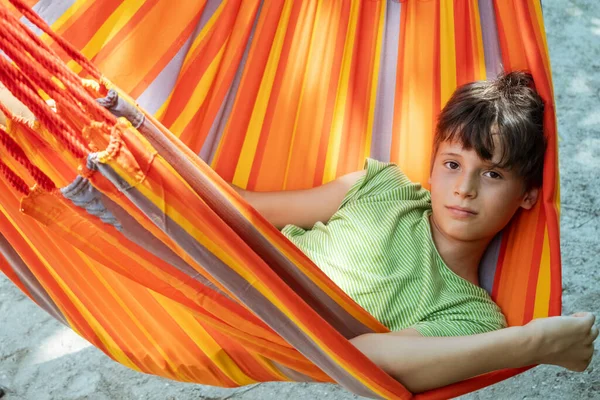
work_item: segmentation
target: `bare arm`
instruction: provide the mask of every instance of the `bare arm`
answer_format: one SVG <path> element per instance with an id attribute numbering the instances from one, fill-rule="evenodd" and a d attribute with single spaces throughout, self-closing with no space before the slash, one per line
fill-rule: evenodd
<path id="1" fill-rule="evenodd" d="M 537 319 L 522 327 L 512 327 L 482 334 L 459 337 L 422 337 L 415 329 L 408 329 L 398 332 L 362 335 L 350 340 L 354 345 L 385 371 L 402 383 L 413 392 L 420 392 L 449 384 L 491 371 L 507 368 L 515 368 L 537 364 L 554 364 L 576 371 L 583 371 L 588 366 L 593 354 L 593 342 L 598 334 L 598 329 L 592 325 L 595 319 L 593 315 L 588 313 L 582 313 L 575 316 Z"/>
<path id="2" fill-rule="evenodd" d="M 240 195 L 272 224 L 279 229 L 290 223 L 306 229 L 311 228 L 318 221 L 324 222 L 328 221 L 338 208 L 347 192 L 358 179 L 366 173 L 363 169 L 343 176 L 326 184 L 311 189 L 269 192 L 256 192 L 244 190 L 235 186 L 231 185 Z"/>

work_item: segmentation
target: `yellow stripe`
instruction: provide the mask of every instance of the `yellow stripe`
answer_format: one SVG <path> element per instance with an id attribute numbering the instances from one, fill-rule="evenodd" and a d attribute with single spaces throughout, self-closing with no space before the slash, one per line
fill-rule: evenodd
<path id="1" fill-rule="evenodd" d="M 267 238 L 271 244 L 284 254 L 286 258 L 293 262 L 296 267 L 313 282 L 319 286 L 324 292 L 338 304 L 339 304 L 351 315 L 356 319 L 372 329 L 378 331 L 380 324 L 373 325 L 374 319 L 365 319 L 365 314 L 361 313 L 361 308 L 357 307 L 355 303 L 349 303 L 338 295 L 327 285 L 320 281 L 310 270 L 303 267 L 303 266 L 293 254 L 285 250 L 290 248 L 287 244 L 288 242 L 276 235 L 274 236 L 272 232 L 272 226 L 268 223 L 261 225 L 256 217 L 256 212 L 246 203 L 239 202 L 238 198 L 231 195 L 229 191 L 223 190 L 222 186 L 226 183 L 218 182 L 214 182 L 215 186 L 219 189 L 220 193 L 235 207 L 246 220 L 251 221 L 260 234 Z M 196 160 L 191 160 L 197 167 L 202 168 L 202 166 L 198 165 Z M 193 260 L 188 261 L 195 265 Z"/>
<path id="2" fill-rule="evenodd" d="M 53 23 L 51 27 L 53 31 L 57 32 L 70 18 L 78 12 L 80 8 L 89 2 L 89 0 L 77 0 Z M 43 38 L 46 39 L 48 35 L 44 34 Z"/>
<path id="3" fill-rule="evenodd" d="M 477 51 L 477 60 L 475 60 L 478 66 L 478 75 L 475 80 L 482 80 L 486 79 L 486 69 L 484 53 L 483 42 L 479 9 L 478 2 L 474 0 L 471 4 L 473 5 L 473 10 L 471 18 L 474 18 L 475 36 L 476 45 Z"/>
<path id="4" fill-rule="evenodd" d="M 288 28 L 293 2 L 292 0 L 286 0 L 273 43 L 265 69 L 257 97 L 248 126 L 232 183 L 240 187 L 246 187 L 248 182 L 257 148 L 274 81 L 277 74 L 281 53 Z M 259 36 L 258 28 L 255 36 Z M 252 56 L 247 59 L 251 60 Z"/>
<path id="5" fill-rule="evenodd" d="M 302 21 L 302 27 L 305 32 L 301 30 L 297 31 L 301 35 L 306 32 L 306 36 L 310 36 L 310 40 L 305 64 L 298 68 L 298 75 L 303 74 L 303 81 L 301 86 L 296 110 L 294 118 L 294 124 L 289 142 L 293 147 L 295 141 L 301 108 L 305 94 L 306 87 L 308 76 L 307 72 L 309 69 L 311 55 L 314 51 L 314 45 L 317 35 L 315 25 L 318 23 L 323 3 L 323 2 L 319 0 L 314 14 L 314 18 L 310 27 L 310 32 L 308 29 L 309 23 L 305 20 Z M 286 190 L 292 157 L 293 150 L 289 150 L 285 170 L 282 190 Z M 308 6 L 303 8 L 303 13 L 310 14 L 310 11 L 314 2 L 309 2 Z M 308 11 L 304 10 L 308 7 Z M 302 48 L 302 45 L 298 46 Z"/>
<path id="6" fill-rule="evenodd" d="M 360 168 L 365 159 L 370 156 L 373 133 L 374 118 L 377 99 L 378 86 L 380 74 L 381 62 L 381 56 L 383 39 L 385 26 L 387 2 L 379 2 L 379 20 L 377 36 L 375 48 L 375 54 L 374 61 L 371 84 L 371 92 L 367 118 L 367 128 L 364 148 L 363 149 L 363 155 L 359 161 L 361 165 L 357 167 Z"/>
<path id="7" fill-rule="evenodd" d="M 181 68 L 180 76 L 184 74 L 188 67 L 193 57 L 194 52 L 206 37 L 218 20 L 224 9 L 226 2 L 222 2 L 209 21 L 205 25 L 202 30 L 193 42 L 190 49 L 187 53 Z M 161 120 L 169 105 L 173 95 L 173 90 L 169 94 L 169 95 L 165 101 L 158 110 L 154 113 L 156 120 Z"/>
<path id="8" fill-rule="evenodd" d="M 227 353 L 212 337 L 194 317 L 177 303 L 157 293 L 152 293 L 155 299 L 164 307 L 169 310 L 170 315 L 187 335 L 211 361 L 217 367 L 229 378 L 237 384 L 241 386 L 256 383 L 258 382 L 246 375 L 239 367 L 234 360 L 231 359 Z"/>
<path id="9" fill-rule="evenodd" d="M 160 202 L 161 209 L 165 210 L 168 216 L 185 230 L 188 234 L 192 236 L 208 250 L 225 263 L 264 296 L 267 300 L 273 304 L 288 318 L 304 332 L 311 337 L 311 339 L 317 343 L 321 343 L 318 337 L 312 334 L 305 325 L 301 324 L 297 317 L 292 314 L 288 308 L 283 305 L 268 286 L 257 278 L 247 267 L 246 263 L 242 263 L 232 256 L 230 249 L 223 249 L 219 247 L 204 233 L 199 230 L 183 217 L 183 214 L 171 207 L 166 207 L 164 203 Z M 135 186 L 137 190 L 156 205 L 157 197 L 152 195 L 153 191 L 145 184 L 139 184 Z M 126 181 L 132 185 L 134 181 L 117 163 L 108 161 L 108 164 Z M 161 160 L 158 156 L 156 161 Z"/>
<path id="10" fill-rule="evenodd" d="M 228 44 L 224 43 L 216 56 L 212 61 L 204 74 L 198 83 L 193 92 L 186 105 L 172 125 L 168 127 L 170 131 L 181 133 L 192 119 L 204 102 L 208 93 L 221 66 L 221 62 Z"/>
<path id="11" fill-rule="evenodd" d="M 180 380 L 185 380 L 186 376 L 179 373 L 180 369 L 178 368 L 178 364 L 174 362 L 153 337 L 150 333 L 131 310 L 119 296 L 113 288 L 115 285 L 111 286 L 93 264 L 86 259 L 82 260 L 87 264 L 90 270 L 104 286 L 113 298 L 119 305 L 124 312 L 128 315 L 131 320 L 130 322 L 133 323 L 154 347 L 165 362 L 169 365 L 169 369 L 162 369 L 166 372 L 170 370 L 173 371 L 173 378 Z M 132 296 L 131 300 L 138 302 Z M 152 294 L 152 290 L 146 289 L 151 294 Z"/>
<path id="12" fill-rule="evenodd" d="M 550 248 L 547 227 L 544 231 L 544 240 L 539 268 L 539 272 L 537 284 L 533 318 L 547 317 L 549 312 L 550 291 L 551 287 L 550 254 Z"/>
<path id="13" fill-rule="evenodd" d="M 98 339 L 102 342 L 109 354 L 109 356 L 118 362 L 134 370 L 141 372 L 140 368 L 122 351 L 112 338 L 83 304 L 74 294 L 58 274 L 41 254 L 19 227 L 15 220 L 13 220 L 3 207 L 0 209 L 26 242 L 31 250 L 36 254 L 39 259 L 44 265 L 49 274 L 53 277 L 63 292 L 69 299 L 74 308 L 78 311 L 89 325 L 96 335 Z M 67 314 L 64 310 L 61 310 L 66 319 Z M 80 254 L 82 260 L 87 258 Z M 48 240 L 54 242 L 49 235 Z M 59 308 L 59 303 L 55 301 L 55 303 Z M 71 322 L 71 328 L 75 329 Z M 72 263 L 76 260 L 70 260 Z M 80 333 L 82 337 L 86 336 Z M 50 291 L 46 291 L 48 292 L 50 296 Z"/>
<path id="14" fill-rule="evenodd" d="M 360 1 L 356 0 L 352 0 L 351 4 L 350 15 L 343 55 L 343 62 L 338 85 L 331 129 L 328 144 L 327 153 L 322 182 L 326 183 L 335 179 L 337 172 L 337 168 L 339 157 L 341 137 L 343 132 L 345 112 L 347 104 L 348 86 L 351 67 L 353 59 L 353 51 L 360 8 Z"/>
<path id="15" fill-rule="evenodd" d="M 452 1 L 442 1 L 440 4 L 440 45 L 441 83 L 440 106 L 443 107 L 451 96 L 457 85 L 456 72 L 455 34 L 454 21 L 454 10 Z"/>
<path id="16" fill-rule="evenodd" d="M 90 40 L 80 51 L 86 58 L 90 59 L 97 55 L 104 45 L 109 42 L 112 38 L 120 32 L 122 28 L 126 25 L 145 2 L 145 0 L 129 0 L 122 3 L 101 26 Z M 80 73 L 81 67 L 75 61 L 71 60 L 66 65 L 76 73 Z"/>
<path id="17" fill-rule="evenodd" d="M 185 72 L 189 66 L 190 62 L 196 57 L 192 56 L 200 44 L 204 41 L 208 34 L 210 33 L 217 22 L 228 2 L 222 2 L 219 6 L 215 11 L 212 17 L 207 22 L 198 35 L 194 40 L 187 53 L 183 63 L 182 64 L 182 72 Z"/>

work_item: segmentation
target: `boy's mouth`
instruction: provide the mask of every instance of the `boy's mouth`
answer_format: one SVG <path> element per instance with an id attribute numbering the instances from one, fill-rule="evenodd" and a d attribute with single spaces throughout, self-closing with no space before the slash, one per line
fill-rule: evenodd
<path id="1" fill-rule="evenodd" d="M 446 206 L 446 207 L 450 212 L 453 216 L 460 218 L 466 218 L 475 216 L 478 213 L 473 210 L 466 208 L 459 207 L 453 206 Z"/>

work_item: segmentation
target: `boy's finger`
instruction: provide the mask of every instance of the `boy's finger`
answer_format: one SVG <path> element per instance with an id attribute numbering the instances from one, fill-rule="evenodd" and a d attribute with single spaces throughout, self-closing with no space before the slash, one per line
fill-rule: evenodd
<path id="1" fill-rule="evenodd" d="M 595 341 L 599 334 L 599 328 L 595 326 L 594 325 L 591 329 L 590 338 L 590 343 L 592 343 Z"/>
<path id="2" fill-rule="evenodd" d="M 589 315 L 591 313 L 587 312 L 577 312 L 571 315 L 574 317 L 585 317 Z"/>
<path id="3" fill-rule="evenodd" d="M 578 318 L 585 328 L 589 330 L 594 325 L 595 319 L 595 315 L 591 313 L 587 312 L 579 312 L 581 313 L 576 313 L 572 315 L 577 318 Z"/>

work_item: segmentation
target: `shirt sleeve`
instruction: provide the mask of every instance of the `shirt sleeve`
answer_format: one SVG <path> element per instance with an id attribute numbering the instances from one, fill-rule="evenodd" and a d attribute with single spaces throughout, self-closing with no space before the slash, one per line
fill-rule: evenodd
<path id="1" fill-rule="evenodd" d="M 456 315 L 442 316 L 438 318 L 433 318 L 423 321 L 417 323 L 411 327 L 419 332 L 422 336 L 431 337 L 458 336 L 465 336 L 484 333 L 505 328 L 507 324 L 504 316 L 497 305 L 495 309 L 491 309 L 484 313 L 479 313 L 476 315 Z"/>
<path id="2" fill-rule="evenodd" d="M 371 158 L 366 158 L 364 165 L 366 172 L 349 190 L 339 206 L 338 210 L 354 202 L 377 200 L 385 197 L 390 191 L 402 187 L 412 184 L 411 182 L 395 163 L 379 161 Z"/>

